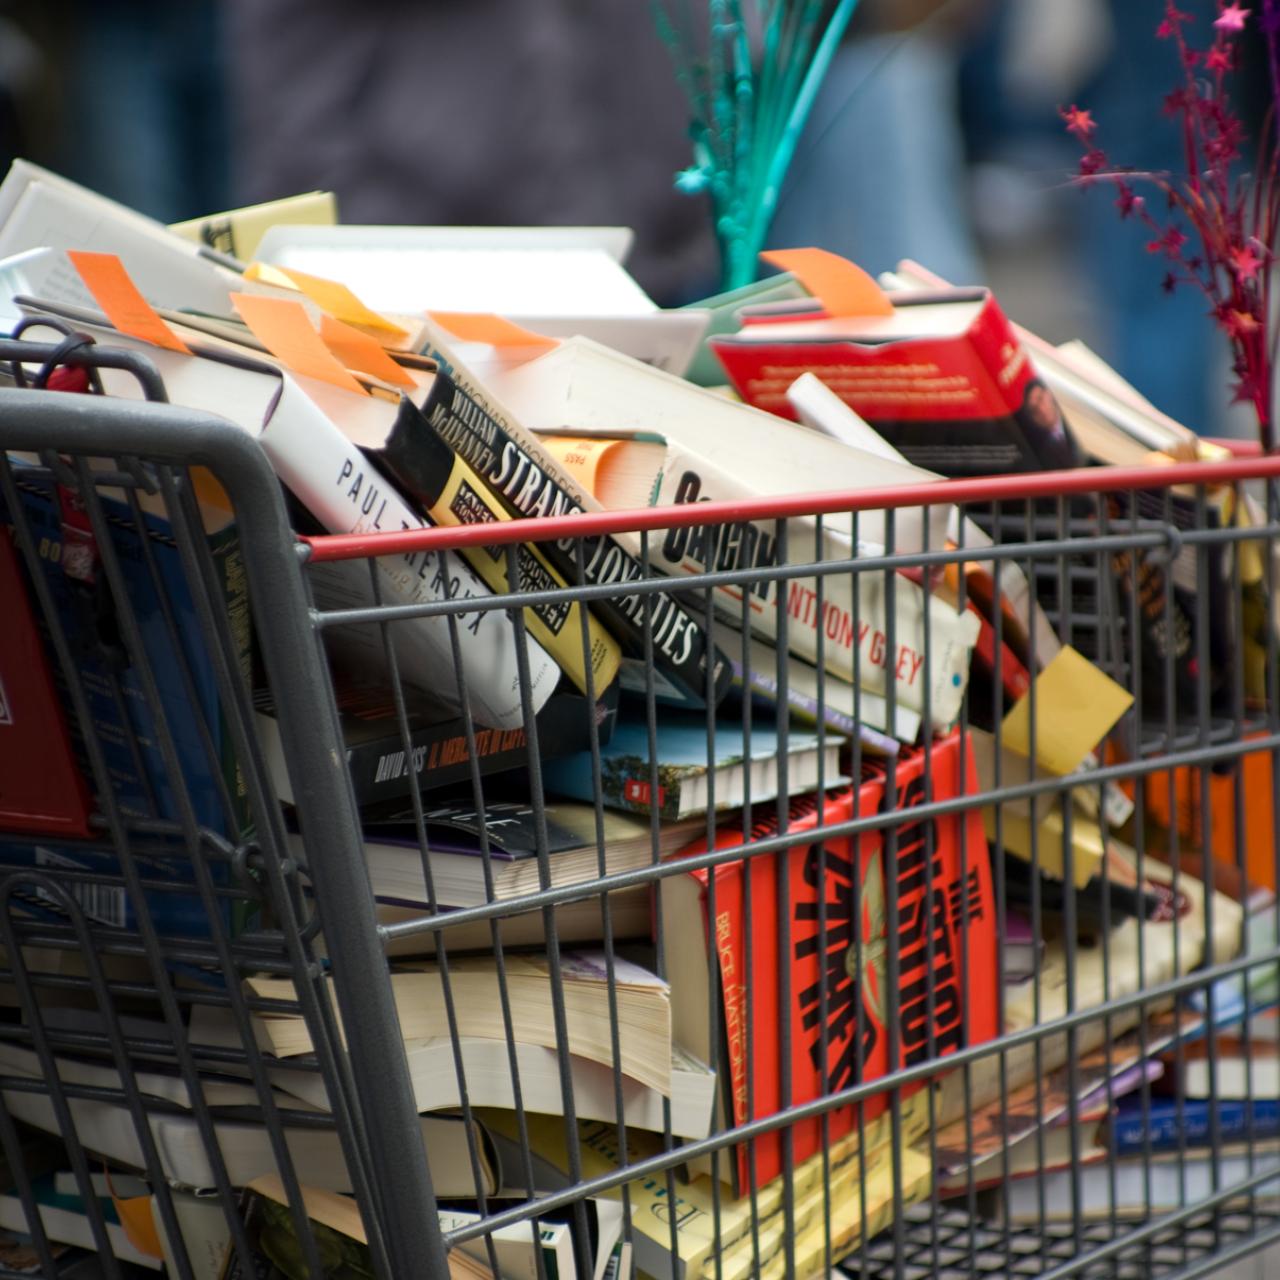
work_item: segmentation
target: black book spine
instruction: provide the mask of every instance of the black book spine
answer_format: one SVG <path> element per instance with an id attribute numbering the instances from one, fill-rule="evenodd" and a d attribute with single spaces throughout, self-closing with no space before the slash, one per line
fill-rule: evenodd
<path id="1" fill-rule="evenodd" d="M 1228 553 L 1220 542 L 1203 547 L 1184 546 L 1174 554 L 1164 548 L 1119 551 L 1112 558 L 1112 567 L 1119 590 L 1121 619 L 1126 625 L 1135 614 L 1142 662 L 1141 713 L 1147 721 L 1158 722 L 1171 712 L 1176 723 L 1187 724 L 1197 720 L 1201 683 L 1207 683 L 1211 713 L 1228 714 L 1237 658 Z M 1131 532 L 1135 514 L 1139 530 L 1193 530 L 1203 523 L 1215 530 L 1222 526 L 1221 514 L 1209 504 L 1201 513 L 1194 499 L 1154 490 L 1111 495 L 1108 501 L 1109 533 Z M 1208 623 L 1208 651 L 1201 662 L 1196 623 L 1198 609 L 1205 609 Z M 1166 669 L 1172 670 L 1173 707 L 1167 705 Z"/>
<path id="2" fill-rule="evenodd" d="M 421 412 L 425 435 L 433 432 L 472 467 L 513 517 L 536 517 L 580 513 L 583 509 L 474 398 L 464 391 L 443 370 L 438 373 Z M 692 707 L 705 707 L 708 663 L 713 670 L 713 702 L 718 703 L 732 685 L 732 667 L 717 648 L 698 617 L 668 591 L 651 595 L 634 594 L 593 601 L 591 608 L 619 642 L 627 659 L 644 659 L 646 619 L 650 624 L 659 698 Z M 578 542 L 582 543 L 584 580 L 591 585 L 620 585 L 646 577 L 640 563 L 613 538 L 603 535 L 539 543 L 548 562 L 571 584 L 579 581 Z M 397 430 L 387 444 L 391 449 L 403 434 Z"/>
<path id="3" fill-rule="evenodd" d="M 358 806 L 367 813 L 408 807 L 411 777 L 421 791 L 432 791 L 470 781 L 471 769 L 464 719 L 457 717 L 410 732 L 410 751 L 406 754 L 403 736 L 393 728 L 387 734 L 348 746 L 347 763 Z M 602 746 L 607 743 L 615 721 L 618 695 L 616 683 L 591 707 L 586 698 L 568 691 L 556 692 L 536 716 L 539 756 L 547 759 L 589 749 L 592 722 Z M 476 726 L 474 733 L 476 754 L 482 776 L 528 767 L 528 742 L 525 728 L 487 729 Z"/>

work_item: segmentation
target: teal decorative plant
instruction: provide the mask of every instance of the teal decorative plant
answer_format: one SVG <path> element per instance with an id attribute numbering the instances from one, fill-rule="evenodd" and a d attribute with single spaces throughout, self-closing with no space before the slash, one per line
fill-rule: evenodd
<path id="1" fill-rule="evenodd" d="M 659 32 L 671 52 L 679 84 L 689 100 L 693 163 L 676 177 L 677 188 L 689 194 L 708 193 L 712 206 L 726 289 L 753 282 L 787 172 L 820 86 L 860 0 L 652 0 Z"/>

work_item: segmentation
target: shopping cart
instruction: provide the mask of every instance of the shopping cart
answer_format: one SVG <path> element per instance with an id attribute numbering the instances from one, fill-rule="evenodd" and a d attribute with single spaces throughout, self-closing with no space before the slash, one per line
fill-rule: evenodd
<path id="1" fill-rule="evenodd" d="M 1211 1029 L 1230 1024 L 1244 1061 L 1266 1061 L 1265 983 L 1280 978 L 1275 906 L 1243 913 L 1216 885 L 1276 860 L 1280 831 L 1244 786 L 1248 760 L 1280 782 L 1274 558 L 1278 462 L 1269 459 L 931 484 L 897 490 L 370 535 L 296 537 L 280 487 L 257 447 L 229 423 L 162 404 L 15 388 L 0 392 L 0 499 L 88 783 L 88 829 L 100 860 L 18 851 L 6 835 L 0 1142 L 41 1275 L 69 1265 L 39 1216 L 23 1150 L 33 1130 L 59 1135 L 103 1273 L 129 1275 L 139 1253 L 183 1276 L 256 1273 L 249 1174 L 278 1173 L 296 1275 L 342 1274 L 306 1190 L 318 1182 L 355 1197 L 373 1275 L 442 1277 L 471 1258 L 504 1275 L 498 1244 L 524 1223 L 567 1222 L 576 1275 L 602 1273 L 600 1200 L 617 1199 L 632 1260 L 650 1275 L 1044 1276 L 1199 1276 L 1280 1239 L 1280 1154 L 1209 1103 L 1207 1139 L 1190 1139 L 1187 1099 L 1176 1092 L 1172 1142 L 1140 1123 L 1158 1101 L 1149 1061 L 1178 1076 L 1202 1058 L 1212 1094 L 1227 1067 Z M 779 744 L 816 709 L 817 792 L 874 786 L 876 805 L 796 810 L 784 744 L 753 797 L 745 836 L 710 803 L 704 852 L 661 862 L 655 810 L 650 864 L 609 872 L 601 800 L 604 742 L 595 714 L 583 726 L 600 849 L 592 879 L 554 885 L 538 721 L 529 679 L 525 607 L 625 595 L 652 603 L 672 594 L 707 631 L 764 600 L 778 653 L 815 616 L 815 695 L 804 710 L 786 660 L 761 667 L 741 633 L 723 649 L 752 698 L 701 713 L 710 753 L 717 726 L 767 726 Z M 425 615 L 448 620 L 474 809 L 511 797 L 511 776 L 484 775 L 482 734 L 466 710 L 467 616 L 483 608 L 506 611 L 518 649 L 528 766 L 516 783 L 533 814 L 539 889 L 495 901 L 491 850 L 480 840 L 488 901 L 447 912 L 436 908 L 425 798 L 405 769 L 401 820 L 416 829 L 427 904 L 391 915 L 373 900 L 329 667 L 339 632 L 381 656 L 406 759 L 412 759 L 411 691 L 399 677 L 397 634 Z M 660 979 L 707 992 L 699 1040 L 717 1080 L 709 1136 L 678 1132 L 669 1100 L 648 1129 L 627 1120 L 633 1083 L 615 1067 L 589 1106 L 570 1046 L 580 1024 L 570 993 L 570 909 L 596 902 L 613 1063 L 621 1062 L 623 964 L 637 953 L 618 904 L 648 890 L 655 906 L 647 959 Z M 884 734 L 854 732 L 828 771 L 828 646 L 841 642 L 836 602 L 847 601 L 849 634 L 876 633 L 883 723 L 896 724 L 904 649 L 919 649 L 923 722 L 933 722 L 934 604 L 962 610 L 979 581 L 993 625 L 985 684 L 971 683 L 946 755 L 893 753 Z M 571 540 L 582 571 L 590 538 L 634 533 L 645 574 L 633 581 L 411 607 L 381 603 L 373 558 L 501 547 L 518 582 L 518 547 L 530 540 Z M 1096 758 L 1064 775 L 1040 767 L 1037 747 L 1066 729 L 1028 696 L 1027 755 L 1008 754 L 999 731 L 1016 697 L 1006 665 L 1076 641 L 1134 699 Z M 458 1097 L 447 1169 L 419 1112 L 387 955 L 435 962 Z M 478 929 L 488 931 L 512 1096 L 503 1121 L 479 1105 L 485 1086 L 467 1073 L 455 987 Z M 536 921 L 547 965 L 557 1086 L 552 1119 L 524 1104 L 510 923 Z M 762 990 L 790 1015 L 773 1019 L 753 995 L 725 1008 L 722 951 L 670 926 L 663 893 L 699 872 L 711 934 L 731 898 L 743 912 L 741 993 Z M 650 569 L 655 538 L 682 527 L 725 547 L 748 522 L 768 526 L 777 562 L 668 578 Z M 255 642 L 249 655 L 208 537 L 209 473 L 220 483 L 239 541 Z M 144 361 L 106 350 L 0 343 L 0 357 L 36 367 L 129 367 L 160 402 Z M 648 730 L 647 792 L 660 795 L 657 739 L 668 714 L 652 660 L 629 697 Z M 310 577 L 338 564 L 368 575 L 373 604 L 318 610 Z M 153 1240 L 133 1227 L 125 1195 L 102 1198 L 102 1155 L 145 1180 Z M 1087 823 L 1121 832 L 1135 862 L 1077 875 Z M 78 615 L 56 595 L 41 510 L 77 563 Z M 289 830 L 255 708 L 267 692 L 299 831 Z M 1225 786 L 1234 839 L 1193 878 L 1181 856 L 1212 842 Z M 473 1216 L 440 1217 L 432 1178 L 475 1184 Z M 262 1032 L 272 1018 L 302 1025 L 307 1051 L 283 1061 Z M 1047 614 L 1004 604 L 1018 581 L 1054 580 Z M 1126 1089 L 1140 1134 L 1121 1160 L 1111 1134 Z M 1266 1111 L 1261 1067 L 1245 1069 L 1240 1101 L 1255 1120 Z M 877 684 L 852 647 L 855 723 Z M 1154 662 L 1144 637 L 1170 635 L 1181 618 L 1187 646 Z M 1023 980 L 1008 972 L 1012 915 L 1025 918 Z M 110 741 L 94 698 L 114 699 L 128 732 Z M 931 512 L 954 506 L 951 543 L 930 539 Z M 193 1246 L 192 1203 L 204 1209 L 210 1257 Z M 833 533 L 863 554 L 814 558 Z M 904 633 L 900 600 L 920 605 L 920 632 Z M 990 775 L 977 779 L 981 730 L 991 730 Z M 97 626 L 91 667 L 75 623 Z M 531 1274 L 551 1275 L 549 1256 L 530 1247 Z M 806 1055 L 825 1087 L 804 1097 Z M 94 1117 L 115 1117 L 110 1144 Z M 173 563 L 187 594 L 175 605 Z"/>

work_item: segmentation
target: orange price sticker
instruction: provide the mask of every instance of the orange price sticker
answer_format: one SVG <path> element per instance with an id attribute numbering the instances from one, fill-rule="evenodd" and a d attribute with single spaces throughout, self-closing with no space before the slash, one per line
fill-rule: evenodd
<path id="1" fill-rule="evenodd" d="M 311 323 L 305 308 L 297 301 L 234 292 L 231 297 L 236 310 L 254 335 L 288 369 L 301 375 L 311 377 L 359 394 L 366 394 L 365 389 L 335 357 Z"/>
<path id="2" fill-rule="evenodd" d="M 462 341 L 485 344 L 497 347 L 536 347 L 549 348 L 557 345 L 557 340 L 534 332 L 500 316 L 490 313 L 451 312 L 432 311 L 427 314 L 435 322 Z"/>
<path id="3" fill-rule="evenodd" d="M 808 291 L 820 300 L 827 314 L 834 317 L 851 316 L 893 315 L 892 303 L 872 276 L 849 260 L 828 251 L 815 248 L 797 248 L 767 251 L 760 255 L 767 262 L 793 274 Z"/>
<path id="4" fill-rule="evenodd" d="M 395 361 L 375 339 L 325 313 L 321 318 L 319 333 L 322 340 L 335 357 L 346 367 L 378 378 L 393 385 L 413 389 L 417 384 L 404 368 Z"/>
<path id="5" fill-rule="evenodd" d="M 158 314 L 134 284 L 119 258 L 112 254 L 69 250 L 68 258 L 110 322 L 119 332 L 170 350 L 190 354 L 189 349 Z"/>

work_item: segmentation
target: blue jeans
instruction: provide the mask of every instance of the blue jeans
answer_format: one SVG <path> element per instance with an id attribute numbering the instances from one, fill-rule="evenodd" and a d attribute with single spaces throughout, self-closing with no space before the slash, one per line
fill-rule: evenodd
<path id="1" fill-rule="evenodd" d="M 902 257 L 911 257 L 958 284 L 979 282 L 981 272 L 968 217 L 964 144 L 959 121 L 957 54 L 947 45 L 920 33 L 854 40 L 839 51 L 817 100 L 782 196 L 769 243 L 777 247 L 816 245 L 848 257 L 872 273 L 893 268 Z"/>

